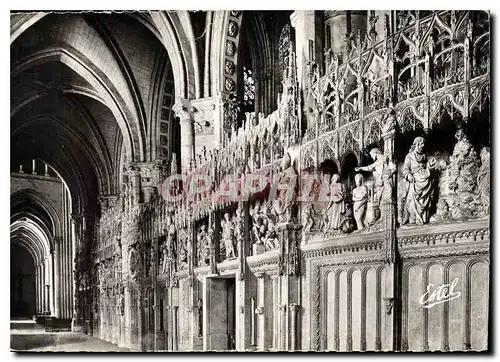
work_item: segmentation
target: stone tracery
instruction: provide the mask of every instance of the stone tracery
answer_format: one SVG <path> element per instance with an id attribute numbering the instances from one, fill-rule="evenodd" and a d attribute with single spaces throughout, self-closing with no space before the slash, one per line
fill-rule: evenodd
<path id="1" fill-rule="evenodd" d="M 133 307 L 142 303 L 153 305 L 152 312 L 158 318 L 159 299 L 168 304 L 168 321 L 189 336 L 183 347 L 199 348 L 209 311 L 208 293 L 198 286 L 214 276 L 239 276 L 238 283 L 246 288 L 236 305 L 242 308 L 246 323 L 256 317 L 254 324 L 269 317 L 263 296 L 265 285 L 278 287 L 264 279 L 277 276 L 281 282 L 296 283 L 304 253 L 329 244 L 338 255 L 346 248 L 368 260 L 377 260 L 378 255 L 365 255 L 380 247 L 367 243 L 357 246 L 361 240 L 383 239 L 386 260 L 394 263 L 399 234 L 413 231 L 407 224 L 440 226 L 458 219 L 467 221 L 489 216 L 490 192 L 489 147 L 472 143 L 465 129 L 458 129 L 447 162 L 442 161 L 436 151 L 426 140 L 438 126 L 444 112 L 471 121 L 472 107 L 481 107 L 482 89 L 489 83 L 480 37 L 461 28 L 475 25 L 459 16 L 461 27 L 455 28 L 436 24 L 446 23 L 437 12 L 423 18 L 412 13 L 397 13 L 398 29 L 387 29 L 385 37 L 377 27 L 386 17 L 372 15 L 369 29 L 348 35 L 345 52 L 329 49 L 307 69 L 303 56 L 306 39 L 295 24 L 295 40 L 289 39 L 287 48 L 279 48 L 282 91 L 277 98 L 277 109 L 269 114 L 249 113 L 238 128 L 239 105 L 234 92 L 243 79 L 237 79 L 238 38 L 247 12 L 230 12 L 224 33 L 228 40 L 220 46 L 224 75 L 220 86 L 225 95 L 207 100 L 209 106 L 194 106 L 196 100 L 183 100 L 179 114 L 195 128 L 193 134 L 181 133 L 183 181 L 175 184 L 175 190 L 183 196 L 175 200 L 163 197 L 162 182 L 177 170 L 175 155 L 170 168 L 154 162 L 127 162 L 122 195 L 101 198 L 98 242 L 94 247 L 93 261 L 99 284 L 94 304 L 101 324 L 108 320 L 110 307 L 121 317 L 147 323 Z M 319 178 L 314 201 L 300 201 L 301 178 L 305 169 L 318 170 L 325 161 L 334 162 L 336 170 L 327 172 L 331 179 Z M 285 317 L 273 317 L 283 329 L 288 307 L 296 313 L 311 313 L 311 319 L 320 318 L 320 309 L 309 305 L 297 310 L 298 301 L 291 298 L 280 311 Z M 258 299 L 256 309 L 264 311 L 255 317 L 245 309 L 252 297 Z M 310 347 L 305 334 L 302 348 L 321 349 L 325 343 L 314 339 Z M 206 116 L 211 131 L 197 130 L 196 121 Z M 184 308 L 188 321 L 179 321 L 175 310 Z M 347 167 L 347 153 L 360 161 L 353 167 Z M 145 300 L 146 287 L 153 288 L 156 297 Z M 237 348 L 246 349 L 245 337 L 238 337 Z M 415 24 L 429 30 L 412 34 Z M 304 108 L 312 109 L 312 121 L 306 119 Z M 454 33 L 455 49 L 449 42 L 449 32 Z M 440 29 L 438 38 L 434 39 L 432 27 Z M 296 11 L 293 22 L 304 21 Z M 172 335 L 169 345 L 179 344 Z M 234 185 L 236 199 L 229 198 Z M 245 189 L 251 175 L 251 190 Z M 257 288 L 250 286 L 255 275 Z M 186 301 L 187 305 L 180 305 L 176 298 Z M 193 313 L 197 307 L 202 320 Z M 470 61 L 480 64 L 471 69 Z M 256 99 L 260 88 L 255 84 Z M 283 346 L 273 342 L 276 350 Z"/>

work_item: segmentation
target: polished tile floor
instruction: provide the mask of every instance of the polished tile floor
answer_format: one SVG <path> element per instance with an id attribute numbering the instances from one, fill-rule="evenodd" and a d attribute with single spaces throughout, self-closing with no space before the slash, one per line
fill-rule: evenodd
<path id="1" fill-rule="evenodd" d="M 114 344 L 89 336 L 80 333 L 66 332 L 45 332 L 44 328 L 29 320 L 23 321 L 11 321 L 11 351 L 14 352 L 104 352 L 128 352 L 128 349 L 119 347 Z"/>

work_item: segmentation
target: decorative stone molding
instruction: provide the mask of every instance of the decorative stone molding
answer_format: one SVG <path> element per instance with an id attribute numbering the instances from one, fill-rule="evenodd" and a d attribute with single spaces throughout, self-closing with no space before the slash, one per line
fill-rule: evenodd
<path id="1" fill-rule="evenodd" d="M 253 274 L 262 274 L 275 275 L 278 273 L 278 269 L 280 257 L 279 249 L 274 249 L 261 254 L 254 256 L 247 257 L 247 263 L 250 270 Z"/>
<path id="2" fill-rule="evenodd" d="M 401 258 L 404 262 L 405 260 L 418 259 L 431 259 L 440 257 L 463 256 L 487 255 L 491 252 L 488 244 L 484 246 L 477 246 L 473 247 L 469 246 L 465 246 L 461 248 L 457 248 L 457 246 L 449 246 L 451 247 L 433 249 L 432 251 L 415 249 L 409 250 L 401 250 L 400 253 Z"/>
<path id="3" fill-rule="evenodd" d="M 236 90 L 237 74 L 234 73 L 238 66 L 238 45 L 240 40 L 242 17 L 241 11 L 230 11 L 228 15 L 228 19 L 226 37 L 225 57 L 223 61 L 223 68 L 225 72 L 223 88 L 227 93 Z"/>
<path id="4" fill-rule="evenodd" d="M 224 262 L 220 263 L 217 264 L 217 269 L 219 274 L 223 275 L 224 274 L 228 274 L 238 270 L 239 266 L 238 260 L 237 259 L 234 259 L 230 260 L 225 260 Z"/>
<path id="5" fill-rule="evenodd" d="M 340 238 L 331 239 L 323 242 L 312 243 L 301 247 L 304 258 L 315 258 L 338 254 L 346 252 L 377 251 L 383 248 L 383 232 L 377 232 L 371 234 L 351 235 Z M 358 242 L 361 236 L 362 241 Z"/>
<path id="6" fill-rule="evenodd" d="M 194 132 L 195 136 L 202 135 L 210 135 L 214 134 L 215 121 L 216 109 L 216 105 L 217 99 L 214 97 L 210 97 L 206 98 L 202 98 L 191 101 L 193 112 L 192 116 L 194 121 Z"/>
<path id="7" fill-rule="evenodd" d="M 426 242 L 426 240 L 418 239 L 422 237 L 427 237 L 431 235 L 436 235 L 436 240 L 445 240 L 450 237 L 455 237 L 455 240 L 460 240 L 463 238 L 473 238 L 475 241 L 484 239 L 489 237 L 489 218 L 484 218 L 482 219 L 472 219 L 460 222 L 456 221 L 438 224 L 430 224 L 417 227 L 402 227 L 397 229 L 398 245 L 403 246 L 406 244 Z"/>

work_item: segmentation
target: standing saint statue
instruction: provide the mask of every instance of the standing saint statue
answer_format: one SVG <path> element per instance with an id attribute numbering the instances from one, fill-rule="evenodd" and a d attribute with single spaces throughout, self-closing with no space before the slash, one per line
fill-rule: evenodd
<path id="1" fill-rule="evenodd" d="M 210 251 L 209 249 L 210 245 L 208 241 L 209 237 L 207 230 L 207 226 L 204 224 L 202 224 L 199 231 L 198 232 L 197 239 L 198 265 L 203 266 L 207 265 L 209 261 L 209 255 Z"/>
<path id="2" fill-rule="evenodd" d="M 400 220 L 401 224 L 405 224 L 409 221 L 412 224 L 420 225 L 428 223 L 432 197 L 434 192 L 435 181 L 431 172 L 436 167 L 436 160 L 432 157 L 428 160 L 426 154 L 424 153 L 425 141 L 424 137 L 416 137 L 410 150 L 405 159 L 402 170 L 404 179 L 406 183 L 406 195 L 402 201 L 402 208 L 403 214 Z"/>
<path id="3" fill-rule="evenodd" d="M 292 221 L 293 206 L 295 201 L 295 189 L 297 174 L 293 167 L 290 155 L 286 153 L 283 158 L 281 167 L 281 171 L 279 175 L 276 193 L 276 197 L 273 201 L 273 209 L 277 216 L 277 222 L 283 223 Z"/>
<path id="4" fill-rule="evenodd" d="M 346 209 L 345 203 L 347 194 L 345 187 L 340 181 L 340 177 L 338 174 L 334 174 L 331 179 L 330 188 L 329 203 L 326 210 L 328 218 L 328 223 L 324 226 L 326 227 L 326 231 L 331 230 L 335 230 L 339 229 L 342 223 L 343 219 Z"/>
<path id="5" fill-rule="evenodd" d="M 355 183 L 357 187 L 353 189 L 352 193 L 353 209 L 354 216 L 358 230 L 362 230 L 365 226 L 364 224 L 364 220 L 366 212 L 368 199 L 368 189 L 366 185 L 363 184 L 364 180 L 363 175 L 359 174 L 355 174 Z"/>
<path id="6" fill-rule="evenodd" d="M 490 205 L 490 147 L 484 147 L 481 151 L 480 155 L 481 161 L 481 165 L 477 177 L 477 182 L 480 198 L 484 213 L 489 213 Z"/>
<path id="7" fill-rule="evenodd" d="M 224 220 L 222 220 L 222 238 L 224 245 L 225 249 L 226 259 L 233 259 L 236 257 L 235 248 L 235 230 L 233 221 L 230 214 L 226 212 L 224 215 Z"/>
<path id="8" fill-rule="evenodd" d="M 172 220 L 172 216 L 169 214 L 166 221 L 166 239 L 165 246 L 163 252 L 163 257 L 162 274 L 170 274 L 171 270 L 172 270 L 173 264 L 176 259 L 175 244 L 175 238 L 174 240 L 176 230 L 175 225 Z"/>

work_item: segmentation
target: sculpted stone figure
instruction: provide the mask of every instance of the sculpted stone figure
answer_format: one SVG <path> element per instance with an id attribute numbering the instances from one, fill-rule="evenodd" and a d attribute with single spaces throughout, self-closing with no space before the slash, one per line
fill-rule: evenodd
<path id="1" fill-rule="evenodd" d="M 371 164 L 366 166 L 356 167 L 355 170 L 357 172 L 361 171 L 372 172 L 373 177 L 374 181 L 374 187 L 372 201 L 378 204 L 382 193 L 383 183 L 382 179 L 382 175 L 384 168 L 384 160 L 382 152 L 378 148 L 374 148 L 370 150 L 370 157 L 375 161 Z"/>
<path id="2" fill-rule="evenodd" d="M 235 236 L 235 230 L 233 220 L 231 220 L 231 216 L 228 212 L 224 214 L 224 219 L 222 222 L 222 239 L 225 249 L 226 259 L 232 259 L 236 257 L 235 244 L 236 243 Z"/>
<path id="3" fill-rule="evenodd" d="M 274 225 L 269 225 L 269 227 L 266 232 L 266 234 L 264 238 L 264 246 L 266 251 L 277 248 L 278 246 L 278 239 L 275 230 Z"/>
<path id="4" fill-rule="evenodd" d="M 314 207 L 312 202 L 308 202 L 305 206 L 302 215 L 302 223 L 304 227 L 304 232 L 308 232 L 311 230 L 315 223 L 314 216 Z"/>
<path id="5" fill-rule="evenodd" d="M 424 137 L 416 137 L 410 150 L 405 159 L 402 170 L 404 179 L 406 184 L 406 194 L 402 200 L 402 207 L 401 224 L 409 223 L 420 225 L 428 223 L 431 204 L 431 199 L 434 193 L 435 181 L 431 171 L 435 169 L 436 161 L 433 157 L 428 159 L 424 152 L 425 142 Z"/>
<path id="6" fill-rule="evenodd" d="M 256 244 L 261 244 L 266 233 L 267 227 L 267 218 L 263 212 L 262 212 L 260 204 L 256 202 L 252 215 L 252 222 L 253 220 L 252 230 Z"/>
<path id="7" fill-rule="evenodd" d="M 477 179 L 476 177 L 479 165 L 476 153 L 471 143 L 467 138 L 464 130 L 459 128 L 454 137 L 457 139 L 452 156 L 450 158 L 450 164 L 449 166 L 451 178 L 449 188 L 457 193 L 460 193 L 464 191 L 472 192 L 475 190 L 477 183 Z"/>
<path id="8" fill-rule="evenodd" d="M 206 225 L 202 224 L 198 233 L 197 238 L 198 260 L 198 265 L 203 266 L 208 265 L 210 257 L 210 245 L 209 236 Z"/>
<path id="9" fill-rule="evenodd" d="M 178 241 L 178 265 L 179 269 L 184 269 L 187 265 L 188 258 L 187 251 L 188 235 L 185 229 L 181 229 L 179 233 Z"/>
<path id="10" fill-rule="evenodd" d="M 172 263 L 176 260 L 175 241 L 175 234 L 176 230 L 175 225 L 172 220 L 172 216 L 168 214 L 166 224 L 166 240 L 165 245 L 163 251 L 163 259 L 162 270 L 163 274 L 168 273 Z"/>
<path id="11" fill-rule="evenodd" d="M 392 109 L 391 108 L 385 116 L 383 121 L 382 132 L 384 134 L 390 133 L 395 131 L 397 123 L 396 118 L 396 112 Z"/>
<path id="12" fill-rule="evenodd" d="M 326 210 L 327 220 L 324 226 L 324 231 L 333 230 L 339 229 L 342 223 L 345 214 L 346 208 L 345 202 L 346 202 L 347 191 L 344 185 L 340 181 L 340 177 L 338 174 L 334 174 L 331 179 L 329 197 L 329 202 Z"/>
<path id="13" fill-rule="evenodd" d="M 481 156 L 481 166 L 479 170 L 477 178 L 477 182 L 481 204 L 482 204 L 484 213 L 489 213 L 490 205 L 490 147 L 484 147 L 481 151 L 480 158 Z"/>
<path id="14" fill-rule="evenodd" d="M 364 185 L 364 177 L 360 174 L 355 174 L 355 183 L 357 187 L 353 189 L 352 193 L 353 209 L 354 216 L 358 230 L 361 230 L 365 227 L 364 222 L 366 211 L 368 199 L 368 189 L 366 185 Z"/>
<path id="15" fill-rule="evenodd" d="M 252 216 L 253 223 L 252 230 L 256 244 L 265 244 L 267 240 L 275 234 L 274 230 L 275 226 L 272 213 L 271 207 L 269 204 L 262 206 L 258 203 L 256 203 Z"/>
<path id="16" fill-rule="evenodd" d="M 140 257 L 139 253 L 134 245 L 130 246 L 129 253 L 129 264 L 130 274 L 133 279 L 135 279 L 138 275 L 140 268 L 141 260 L 140 262 Z"/>
<path id="17" fill-rule="evenodd" d="M 457 218 L 472 216 L 477 210 L 477 203 L 473 202 L 476 200 L 477 179 L 479 167 L 479 161 L 476 153 L 470 141 L 467 138 L 464 129 L 459 129 L 455 135 L 457 141 L 450 159 L 448 170 L 448 186 L 450 193 L 447 200 L 450 206 L 452 217 Z"/>
<path id="18" fill-rule="evenodd" d="M 384 164 L 384 168 L 382 174 L 382 183 L 380 199 L 380 204 L 388 203 L 392 203 L 395 199 L 394 190 L 395 192 L 395 183 L 394 176 L 397 170 L 396 164 L 391 161 L 389 161 Z"/>
<path id="19" fill-rule="evenodd" d="M 206 240 L 205 239 L 205 244 L 206 252 L 208 256 L 208 263 L 213 266 L 214 266 L 216 262 L 215 257 L 215 250 L 213 242 L 214 238 L 215 230 L 214 226 L 210 220 L 209 223 Z"/>
<path id="20" fill-rule="evenodd" d="M 281 168 L 281 172 L 279 176 L 278 181 L 275 200 L 273 202 L 273 209 L 277 216 L 277 222 L 283 223 L 292 221 L 292 216 L 295 199 L 295 187 L 297 180 L 297 174 L 294 168 L 293 168 L 290 155 L 287 153 L 283 158 Z"/>
<path id="21" fill-rule="evenodd" d="M 234 233 L 236 241 L 236 243 L 241 242 L 243 242 L 244 236 L 244 212 L 242 207 L 241 206 L 237 208 L 234 220 Z"/>

